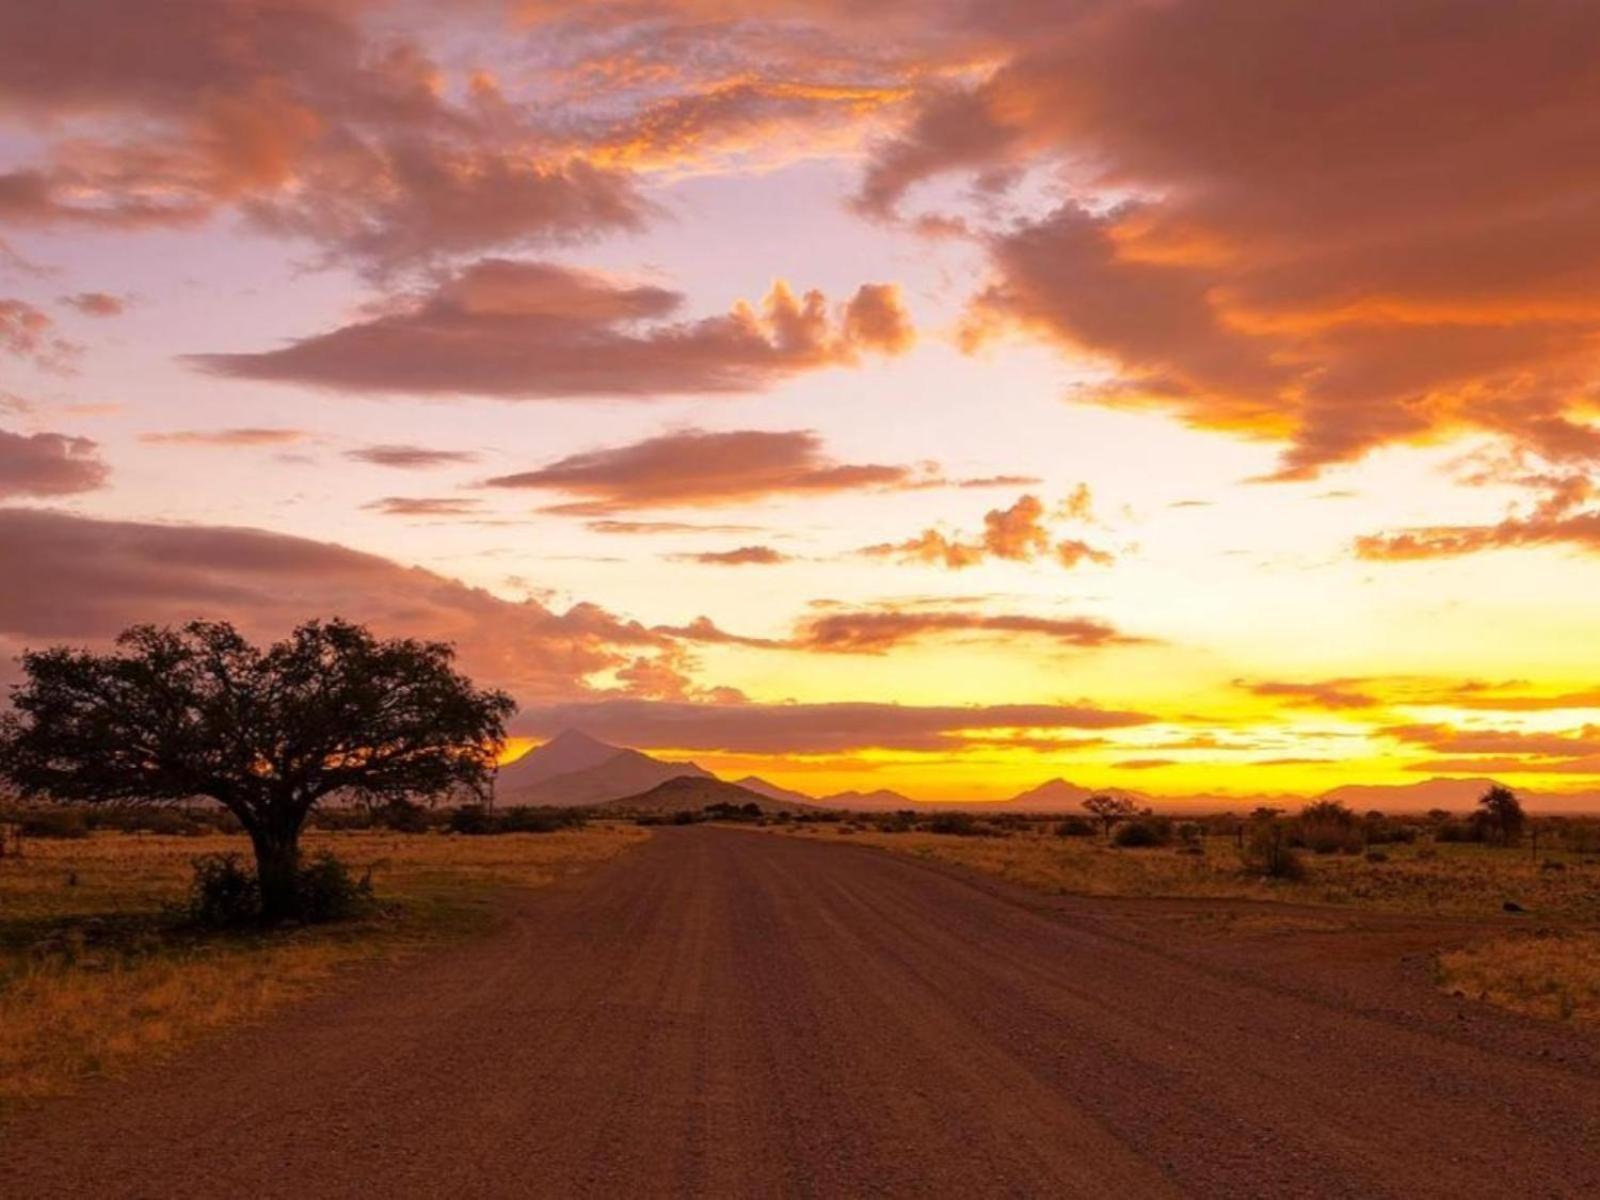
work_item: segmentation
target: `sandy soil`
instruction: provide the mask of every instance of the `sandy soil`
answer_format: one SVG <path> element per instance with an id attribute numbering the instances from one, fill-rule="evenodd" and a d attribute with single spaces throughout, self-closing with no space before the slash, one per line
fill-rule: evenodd
<path id="1" fill-rule="evenodd" d="M 24 1115 L 0 1131 L 0 1196 L 40 1196 L 1085 1196 L 1594 1196 L 1600 1185 L 1600 1040 L 1439 994 L 1427 977 L 1428 950 L 1471 935 L 1465 926 L 1230 902 L 1050 899 L 879 852 L 706 827 L 663 830 L 640 850 L 521 900 L 497 935 L 407 965 L 370 971 L 340 990 L 163 1066 Z"/>

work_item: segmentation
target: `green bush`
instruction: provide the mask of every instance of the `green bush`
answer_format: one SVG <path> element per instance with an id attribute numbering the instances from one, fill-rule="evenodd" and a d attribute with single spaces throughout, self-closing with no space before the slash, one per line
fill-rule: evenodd
<path id="1" fill-rule="evenodd" d="M 1093 823 L 1083 818 L 1074 816 L 1066 818 L 1055 825 L 1054 830 L 1055 836 L 1066 838 L 1091 837 L 1095 836 L 1097 831 Z"/>

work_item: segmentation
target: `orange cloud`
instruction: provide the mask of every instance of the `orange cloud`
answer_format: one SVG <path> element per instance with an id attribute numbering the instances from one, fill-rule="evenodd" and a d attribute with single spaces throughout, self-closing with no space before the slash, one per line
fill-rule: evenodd
<path id="1" fill-rule="evenodd" d="M 613 700 L 525 709 L 514 721 L 518 732 L 545 737 L 575 727 L 603 739 L 642 748 L 731 753 L 801 755 L 846 753 L 859 750 L 960 751 L 970 735 L 1006 730 L 1094 730 L 1127 728 L 1153 722 L 1149 714 L 1079 705 L 928 706 L 864 703 L 795 704 L 680 704 Z"/>
<path id="2" fill-rule="evenodd" d="M 714 432 L 688 429 L 635 443 L 569 456 L 540 469 L 485 480 L 486 487 L 556 491 L 580 498 L 554 507 L 551 511 L 581 515 L 597 515 L 660 507 L 702 507 L 746 502 L 774 496 L 811 494 L 909 486 L 920 479 L 912 468 L 879 464 L 840 464 L 826 457 L 820 436 L 808 431 L 747 431 Z"/>
<path id="3" fill-rule="evenodd" d="M 1019 614 L 994 614 L 961 609 L 906 606 L 892 606 L 869 609 L 824 609 L 821 614 L 800 620 L 789 638 L 775 639 L 744 636 L 727 632 L 703 616 L 684 626 L 656 626 L 654 632 L 684 641 L 743 646 L 760 649 L 838 654 L 882 655 L 905 644 L 949 636 L 1007 637 L 1014 636 L 1034 637 L 1066 646 L 1085 648 L 1140 644 L 1145 640 L 1126 635 L 1107 622 L 1087 617 L 1053 618 Z"/>
<path id="4" fill-rule="evenodd" d="M 1493 525 L 1429 526 L 1358 537 L 1353 546 L 1358 557 L 1375 561 L 1405 561 L 1460 556 L 1494 550 L 1566 545 L 1590 552 L 1600 552 L 1600 510 L 1581 507 L 1597 498 L 1597 486 L 1586 473 L 1531 474 L 1508 471 L 1506 464 L 1496 464 L 1467 478 L 1469 483 L 1511 483 L 1543 494 L 1531 512 L 1521 513 L 1514 510 L 1503 520 Z"/>
<path id="5" fill-rule="evenodd" d="M 548 263 L 484 260 L 469 266 L 426 295 L 401 300 L 390 312 L 268 352 L 193 355 L 191 363 L 218 375 L 310 385 L 345 391 L 488 395 L 508 399 L 665 396 L 759 391 L 797 373 L 857 362 L 863 352 L 897 354 L 910 343 L 909 324 L 893 287 L 867 284 L 835 313 L 819 291 L 797 296 L 780 280 L 758 310 L 740 302 L 726 316 L 640 327 L 639 321 L 672 315 L 683 298 L 660 287 L 622 283 L 603 275 Z"/>
<path id="6" fill-rule="evenodd" d="M 977 565 L 992 558 L 1027 563 L 1049 556 L 1068 569 L 1087 562 L 1108 566 L 1114 556 L 1079 539 L 1065 539 L 1052 544 L 1052 534 L 1043 503 L 1035 495 L 1025 494 L 1008 508 L 994 509 L 985 514 L 983 531 L 974 542 L 930 529 L 907 541 L 869 546 L 860 551 L 866 556 L 937 565 L 956 570 Z M 1092 503 L 1087 487 L 1079 484 L 1056 516 L 1066 520 L 1088 520 L 1092 514 Z"/>
<path id="7" fill-rule="evenodd" d="M 1263 681 L 1259 682 L 1237 681 L 1238 685 L 1257 696 L 1280 699 L 1290 706 L 1313 708 L 1335 711 L 1378 707 L 1383 702 L 1375 695 L 1361 688 L 1368 681 L 1349 679 L 1306 682 Z"/>
<path id="8" fill-rule="evenodd" d="M 480 506 L 480 501 L 466 498 L 410 497 L 386 497 L 362 506 L 368 510 L 375 511 L 385 515 L 407 517 L 443 517 L 472 515 Z"/>
<path id="9" fill-rule="evenodd" d="M 352 449 L 344 452 L 344 458 L 369 464 L 404 469 L 417 469 L 474 462 L 480 457 L 473 452 L 435 449 L 410 445 L 383 444 Z"/>
<path id="10" fill-rule="evenodd" d="M 1025 1 L 972 13 L 970 38 L 997 53 L 999 66 L 968 86 L 930 77 L 918 110 L 874 155 L 862 184 L 861 203 L 878 215 L 896 212 L 915 183 L 956 171 L 999 182 L 1031 170 L 1064 176 L 1072 200 L 985 237 L 995 277 L 974 307 L 977 330 L 1018 326 L 1109 363 L 1116 382 L 1085 394 L 1107 404 L 1160 406 L 1197 426 L 1285 443 L 1276 478 L 1301 479 L 1379 447 L 1485 431 L 1558 461 L 1600 458 L 1600 434 L 1591 426 L 1600 329 L 1600 166 L 1590 154 L 1600 83 L 1587 65 L 1600 50 L 1600 15 L 1570 0 L 1539 0 L 1519 7 L 1513 33 L 1495 5 L 1440 5 L 1427 0 L 1339 4 L 1286 0 L 1263 22 L 1253 0 L 1179 0 L 1158 4 L 1044 4 Z M 1336 64 L 1328 72 L 1292 68 L 1305 63 Z"/>
<path id="11" fill-rule="evenodd" d="M 490 105 L 479 90 L 457 103 L 423 47 L 445 31 L 367 20 L 371 6 L 339 0 L 240 0 L 220 5 L 154 0 L 136 12 L 115 0 L 67 0 L 32 13 L 0 12 L 0 107 L 47 130 L 39 157 L 0 176 L 0 218 L 23 224 L 84 224 L 113 228 L 194 225 L 230 207 L 259 230 L 311 239 L 333 257 L 357 259 L 377 270 L 451 254 L 640 226 L 650 213 L 627 174 L 590 163 L 541 129 L 532 103 Z M 85 33 L 119 50 L 112 56 L 84 52 Z"/>
<path id="12" fill-rule="evenodd" d="M 729 551 L 703 552 L 672 556 L 676 559 L 706 565 L 734 566 L 741 565 L 774 565 L 789 562 L 791 557 L 769 546 L 754 545 L 737 548 Z"/>
<path id="13" fill-rule="evenodd" d="M 254 447 L 292 444 L 303 441 L 310 436 L 306 431 L 286 428 L 241 427 L 237 428 L 207 431 L 181 431 L 140 434 L 139 441 L 149 444 L 210 447 Z"/>

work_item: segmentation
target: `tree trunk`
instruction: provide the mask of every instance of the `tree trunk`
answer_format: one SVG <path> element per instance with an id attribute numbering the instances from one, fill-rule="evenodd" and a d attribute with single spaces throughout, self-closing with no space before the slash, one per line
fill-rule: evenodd
<path id="1" fill-rule="evenodd" d="M 261 915 L 265 922 L 276 923 L 296 917 L 298 913 L 297 887 L 299 864 L 298 830 L 266 830 L 251 834 L 256 858 L 261 900 Z"/>

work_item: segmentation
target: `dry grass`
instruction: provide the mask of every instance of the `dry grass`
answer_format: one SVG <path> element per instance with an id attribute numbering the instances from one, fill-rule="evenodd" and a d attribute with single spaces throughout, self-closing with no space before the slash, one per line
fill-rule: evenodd
<path id="1" fill-rule="evenodd" d="M 1455 916 L 1502 917 L 1504 902 L 1511 900 L 1545 920 L 1600 922 L 1600 861 L 1567 855 L 1560 870 L 1547 869 L 1524 851 L 1495 849 L 1471 844 L 1384 846 L 1388 861 L 1373 863 L 1358 855 L 1307 856 L 1308 878 L 1302 882 L 1256 878 L 1243 873 L 1232 838 L 1207 837 L 1203 855 L 1185 855 L 1176 848 L 1116 849 L 1095 838 L 1058 838 L 1038 828 L 1001 837 L 957 837 L 920 832 L 884 833 L 866 829 L 844 833 L 845 826 L 825 825 L 789 826 L 796 836 L 871 844 L 906 854 L 967 866 L 1046 892 L 1117 896 L 1218 897 L 1359 906 L 1390 911 Z"/>
<path id="2" fill-rule="evenodd" d="M 367 920 L 265 935 L 203 936 L 184 930 L 172 915 L 186 895 L 192 859 L 198 854 L 249 850 L 241 839 L 108 834 L 77 841 L 30 841 L 24 857 L 0 859 L 0 1110 L 8 1103 L 65 1092 L 87 1077 L 116 1071 L 144 1056 L 170 1049 L 214 1028 L 258 1017 L 328 980 L 343 965 L 416 947 L 481 923 L 500 887 L 544 885 L 570 870 L 616 855 L 648 835 L 630 826 L 598 824 L 579 831 L 474 838 L 382 833 L 311 833 L 307 850 L 332 849 L 358 873 L 372 866 L 381 911 Z"/>
<path id="3" fill-rule="evenodd" d="M 1444 989 L 1532 1016 L 1600 1026 L 1600 934 L 1589 932 L 1496 939 L 1439 956 L 1439 980 Z"/>

